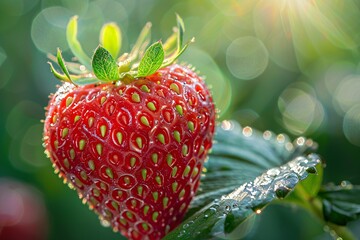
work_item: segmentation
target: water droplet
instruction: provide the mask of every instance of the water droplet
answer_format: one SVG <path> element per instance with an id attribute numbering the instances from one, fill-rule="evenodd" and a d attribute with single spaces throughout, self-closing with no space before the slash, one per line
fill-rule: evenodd
<path id="1" fill-rule="evenodd" d="M 270 140 L 272 136 L 272 133 L 271 132 L 267 130 L 267 132 L 266 130 L 263 134 L 263 138 L 266 140 Z"/>
<path id="2" fill-rule="evenodd" d="M 285 141 L 285 135 L 281 134 L 279 134 L 276 139 L 277 139 L 277 142 L 280 143 L 284 143 Z"/>
<path id="3" fill-rule="evenodd" d="M 84 65 L 80 65 L 79 69 L 81 69 L 79 70 L 85 72 L 86 71 L 86 67 Z"/>
<path id="4" fill-rule="evenodd" d="M 338 237 L 337 233 L 333 230 L 330 230 L 329 234 L 330 232 L 330 235 L 334 238 L 332 239 L 336 239 Z"/>
<path id="5" fill-rule="evenodd" d="M 189 224 L 187 223 L 183 225 L 184 230 L 185 229 L 189 227 Z"/>
<path id="6" fill-rule="evenodd" d="M 308 168 L 307 167 L 306 171 L 311 174 L 317 174 L 317 170 L 315 166 L 312 166 Z"/>
<path id="7" fill-rule="evenodd" d="M 109 221 L 102 218 L 100 218 L 100 222 L 103 227 L 109 227 L 110 226 L 110 222 Z"/>
<path id="8" fill-rule="evenodd" d="M 352 189 L 353 188 L 353 184 L 352 186 L 351 182 L 345 180 L 340 183 L 340 184 L 342 188 L 348 189 Z"/>
<path id="9" fill-rule="evenodd" d="M 225 207 L 225 211 L 224 212 L 225 214 L 229 214 L 232 210 L 231 206 L 227 205 Z"/>
<path id="10" fill-rule="evenodd" d="M 186 234 L 186 231 L 185 230 L 181 230 L 178 235 L 178 237 L 181 237 Z"/>
<path id="11" fill-rule="evenodd" d="M 251 127 L 245 127 L 242 132 L 245 137 L 249 137 L 252 136 L 253 131 Z"/>
<path id="12" fill-rule="evenodd" d="M 260 209 L 256 209 L 255 212 L 257 215 L 261 214 L 262 210 Z"/>
<path id="13" fill-rule="evenodd" d="M 267 173 L 270 177 L 274 177 L 280 174 L 280 170 L 277 168 L 271 168 L 273 169 L 269 169 L 267 172 Z"/>
<path id="14" fill-rule="evenodd" d="M 275 191 L 276 196 L 281 199 L 285 198 L 289 193 L 290 191 L 290 189 L 286 187 L 280 186 L 282 187 L 278 187 Z"/>
<path id="15" fill-rule="evenodd" d="M 294 147 L 292 143 L 289 142 L 285 144 L 285 146 L 286 150 L 291 151 L 292 151 Z"/>
<path id="16" fill-rule="evenodd" d="M 204 218 L 207 218 L 212 215 L 216 213 L 216 209 L 212 207 L 208 209 L 204 212 Z"/>
<path id="17" fill-rule="evenodd" d="M 231 130 L 233 129 L 233 125 L 231 121 L 225 120 L 221 123 L 222 130 L 223 129 L 227 131 Z"/>
<path id="18" fill-rule="evenodd" d="M 307 139 L 305 142 L 306 146 L 311 147 L 314 145 L 314 141 L 311 139 Z"/>
<path id="19" fill-rule="evenodd" d="M 304 137 L 300 137 L 296 139 L 296 141 L 297 145 L 302 146 L 303 146 L 305 142 L 305 138 Z"/>
<path id="20" fill-rule="evenodd" d="M 326 225 L 323 227 L 323 229 L 325 232 L 329 232 L 330 231 L 330 227 Z"/>

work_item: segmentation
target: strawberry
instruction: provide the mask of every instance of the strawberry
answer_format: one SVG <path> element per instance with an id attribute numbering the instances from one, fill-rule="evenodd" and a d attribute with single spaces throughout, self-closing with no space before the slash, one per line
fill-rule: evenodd
<path id="1" fill-rule="evenodd" d="M 182 35 L 184 31 L 182 20 L 178 17 L 178 27 L 172 36 L 163 44 L 159 41 L 147 48 L 150 24 L 146 25 L 130 54 L 124 54 L 115 60 L 120 47 L 117 43 L 121 34 L 119 28 L 113 23 L 105 25 L 101 32 L 101 44 L 94 53 L 91 66 L 76 38 L 77 17 L 70 19 L 67 29 L 69 44 L 80 64 L 65 62 L 60 51 L 57 52 L 57 61 L 64 74 L 56 71 L 50 62 L 51 69 L 55 76 L 65 82 L 50 98 L 44 126 L 44 138 L 45 152 L 50 158 L 57 173 L 71 188 L 75 188 L 82 199 L 97 213 L 104 224 L 111 225 L 114 231 L 119 231 L 129 239 L 160 239 L 180 223 L 199 185 L 200 174 L 209 149 L 211 148 L 215 122 L 215 111 L 211 95 L 204 82 L 194 71 L 185 66 L 173 63 L 187 47 L 187 42 L 182 48 Z M 80 74 L 73 76 L 70 71 Z"/>

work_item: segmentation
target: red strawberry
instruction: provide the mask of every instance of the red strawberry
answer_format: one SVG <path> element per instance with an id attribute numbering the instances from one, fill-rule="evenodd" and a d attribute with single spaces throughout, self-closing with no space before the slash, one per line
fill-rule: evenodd
<path id="1" fill-rule="evenodd" d="M 171 38 L 164 46 L 158 42 L 149 47 L 140 63 L 130 63 L 123 55 L 115 65 L 111 53 L 101 47 L 96 50 L 92 62 L 93 73 L 86 73 L 86 82 L 89 78 L 99 82 L 81 86 L 75 85 L 84 79 L 69 74 L 59 50 L 58 61 L 65 74 L 61 74 L 52 69 L 55 75 L 63 80 L 74 82 L 63 84 L 51 98 L 47 111 L 44 130 L 44 142 L 47 153 L 62 178 L 77 190 L 79 195 L 100 217 L 103 222 L 111 225 L 115 231 L 119 231 L 129 239 L 159 239 L 179 224 L 199 185 L 200 174 L 208 151 L 211 147 L 214 130 L 215 114 L 213 100 L 202 79 L 189 68 L 172 63 L 186 47 L 181 48 L 183 25 L 178 17 L 178 48 L 170 53 L 165 52 L 171 43 Z M 139 54 L 145 42 L 146 34 L 149 30 L 148 24 L 141 34 L 136 46 Z M 76 28 L 76 18 L 72 18 L 68 26 L 68 34 L 71 27 Z M 118 28 L 108 24 L 102 32 L 113 30 Z M 68 63 L 69 67 L 74 63 Z"/>

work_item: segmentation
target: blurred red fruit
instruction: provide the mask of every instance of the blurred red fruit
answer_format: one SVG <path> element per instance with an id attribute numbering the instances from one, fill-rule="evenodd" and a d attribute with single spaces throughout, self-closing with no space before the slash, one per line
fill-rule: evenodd
<path id="1" fill-rule="evenodd" d="M 34 188 L 26 184 L 14 180 L 4 179 L 0 179 L 0 240 L 45 240 L 47 237 L 48 227 L 46 210 L 40 193 Z"/>

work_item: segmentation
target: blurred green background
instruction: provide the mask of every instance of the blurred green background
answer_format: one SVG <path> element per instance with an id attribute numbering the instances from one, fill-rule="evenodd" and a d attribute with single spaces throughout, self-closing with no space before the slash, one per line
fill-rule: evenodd
<path id="1" fill-rule="evenodd" d="M 198 0 L 167 1 L 151 0 L 0 0 L 0 178 L 12 178 L 38 188 L 47 209 L 49 226 L 48 239 L 122 239 L 119 235 L 100 225 L 96 216 L 80 203 L 76 193 L 70 190 L 54 175 L 50 162 L 43 153 L 42 140 L 42 122 L 49 93 L 54 92 L 59 82 L 50 74 L 46 53 L 55 53 L 58 46 L 63 50 L 67 59 L 71 58 L 65 38 L 65 29 L 68 19 L 75 14 L 79 15 L 79 38 L 89 56 L 98 44 L 98 35 L 102 24 L 113 20 L 121 26 L 123 38 L 123 52 L 128 50 L 147 20 L 153 22 L 152 41 L 169 36 L 176 22 L 175 13 L 181 14 L 186 26 L 185 39 L 196 37 L 196 41 L 179 60 L 194 65 L 206 78 L 206 82 L 212 89 L 219 113 L 219 120 L 230 118 L 263 131 L 268 129 L 278 133 L 285 133 L 293 138 L 300 135 L 310 137 L 319 143 L 319 152 L 326 162 L 325 181 L 339 184 L 343 179 L 360 185 L 360 23 L 360 0 L 312 0 Z M 272 205 L 256 221 L 257 225 L 249 235 L 248 239 L 331 239 L 329 234 L 323 231 L 322 226 L 302 210 Z M 355 222 L 350 226 L 360 237 L 360 224 Z"/>

